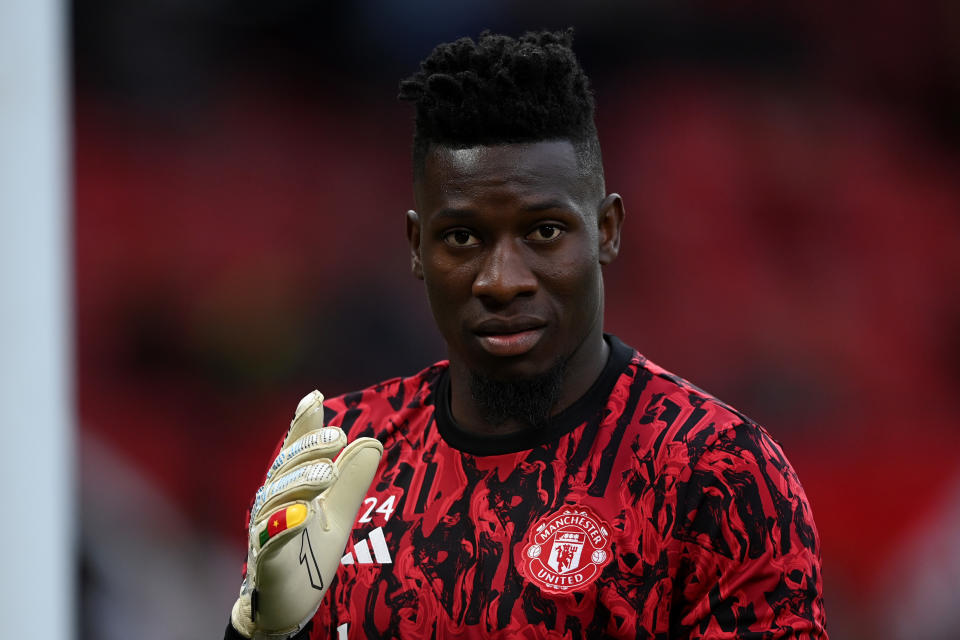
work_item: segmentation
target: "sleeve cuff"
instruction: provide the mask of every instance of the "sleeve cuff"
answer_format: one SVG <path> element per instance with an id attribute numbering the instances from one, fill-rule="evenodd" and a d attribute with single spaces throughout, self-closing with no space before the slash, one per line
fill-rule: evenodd
<path id="1" fill-rule="evenodd" d="M 224 640 L 249 640 L 240 634 L 237 630 L 233 628 L 232 624 L 228 622 L 225 631 Z M 309 634 L 312 627 L 312 620 L 299 632 L 288 640 L 309 640 Z"/>
<path id="2" fill-rule="evenodd" d="M 250 640 L 243 636 L 237 631 L 233 628 L 232 624 L 228 622 L 225 632 L 224 636 L 224 640 Z"/>

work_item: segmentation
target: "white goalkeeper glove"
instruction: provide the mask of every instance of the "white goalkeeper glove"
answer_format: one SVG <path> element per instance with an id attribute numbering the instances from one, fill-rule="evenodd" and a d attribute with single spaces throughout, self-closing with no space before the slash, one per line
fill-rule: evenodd
<path id="1" fill-rule="evenodd" d="M 337 569 L 358 511 L 377 469 L 383 450 L 381 443 L 374 438 L 359 438 L 348 445 L 342 429 L 323 426 L 323 396 L 316 390 L 300 401 L 281 451 L 271 466 L 265 484 L 258 490 L 251 512 L 249 527 L 247 574 L 231 614 L 231 623 L 240 634 L 249 638 L 286 638 L 296 633 L 314 615 Z"/>

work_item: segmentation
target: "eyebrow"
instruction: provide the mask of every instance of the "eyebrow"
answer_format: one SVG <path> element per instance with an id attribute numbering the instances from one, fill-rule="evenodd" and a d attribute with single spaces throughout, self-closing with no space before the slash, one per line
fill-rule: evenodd
<path id="1" fill-rule="evenodd" d="M 572 208 L 569 203 L 558 199 L 552 199 L 550 200 L 541 201 L 531 203 L 522 207 L 521 211 L 525 213 L 533 213 L 537 212 L 557 209 L 568 210 Z M 467 208 L 462 209 L 458 208 L 442 208 L 433 215 L 434 220 L 445 219 L 461 220 L 475 218 L 480 215 L 476 210 Z"/>
<path id="2" fill-rule="evenodd" d="M 441 220 L 445 219 L 460 220 L 475 218 L 478 214 L 474 209 L 468 209 L 445 208 L 436 212 L 432 217 L 433 220 Z"/>
<path id="3" fill-rule="evenodd" d="M 567 210 L 571 209 L 570 203 L 555 199 L 553 200 L 548 200 L 539 202 L 535 202 L 523 207 L 523 211 L 528 212 L 536 212 L 555 209 L 562 209 Z"/>

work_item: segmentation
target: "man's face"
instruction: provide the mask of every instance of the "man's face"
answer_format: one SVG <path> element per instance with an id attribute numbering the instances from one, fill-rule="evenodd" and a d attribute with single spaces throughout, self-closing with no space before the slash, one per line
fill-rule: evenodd
<path id="1" fill-rule="evenodd" d="M 416 275 L 424 280 L 433 314 L 447 346 L 452 365 L 492 378 L 508 380 L 541 375 L 565 359 L 576 365 L 578 349 L 592 336 L 601 347 L 603 297 L 601 267 L 617 255 L 622 208 L 618 197 L 599 194 L 591 177 L 582 175 L 573 145 L 565 140 L 456 149 L 434 146 L 426 157 L 423 175 L 415 183 L 416 212 L 409 213 L 407 225 Z"/>

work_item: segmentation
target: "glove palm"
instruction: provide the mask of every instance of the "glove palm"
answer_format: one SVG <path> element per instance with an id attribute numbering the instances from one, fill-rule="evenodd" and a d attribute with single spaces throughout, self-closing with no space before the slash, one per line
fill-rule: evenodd
<path id="1" fill-rule="evenodd" d="M 377 439 L 360 438 L 347 445 L 345 433 L 338 427 L 323 427 L 323 396 L 315 390 L 301 400 L 279 454 L 268 471 L 266 482 L 258 491 L 251 512 L 249 527 L 247 573 L 231 615 L 233 628 L 248 638 L 282 638 L 294 634 L 314 615 L 339 563 L 359 507 L 375 474 L 383 449 Z"/>

